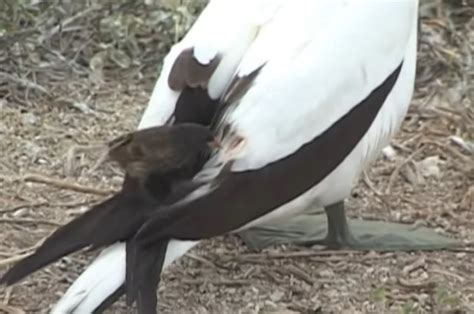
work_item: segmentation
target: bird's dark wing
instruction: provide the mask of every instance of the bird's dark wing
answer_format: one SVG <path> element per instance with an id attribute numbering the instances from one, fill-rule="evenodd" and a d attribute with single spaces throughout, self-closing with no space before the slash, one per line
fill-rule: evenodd
<path id="1" fill-rule="evenodd" d="M 108 296 L 93 312 L 92 314 L 101 314 L 116 302 L 119 298 L 125 294 L 125 284 L 123 284 L 113 293 Z"/>
<path id="2" fill-rule="evenodd" d="M 130 305 L 137 300 L 138 314 L 155 314 L 157 300 L 156 293 L 160 280 L 160 275 L 162 270 L 168 244 L 168 240 L 164 239 L 149 245 L 141 246 L 132 238 L 126 241 L 126 279 L 124 289 L 119 289 L 117 295 L 108 299 L 102 308 L 105 309 L 107 306 L 115 301 L 117 296 L 126 293 L 128 305 Z M 200 187 L 199 183 L 188 181 L 178 183 L 174 186 L 171 192 L 163 202 L 163 206 L 174 203 L 183 198 Z M 162 221 L 171 221 L 173 218 L 173 211 L 166 211 L 162 216 Z M 138 266 L 134 269 L 130 269 L 131 266 Z"/>
<path id="3" fill-rule="evenodd" d="M 123 161 L 123 160 L 127 160 L 126 158 L 128 154 L 127 153 L 127 149 L 128 145 L 132 142 L 133 138 L 133 133 L 129 133 L 120 136 L 114 139 L 108 143 L 108 150 L 109 148 L 108 155 L 110 159 L 110 160 L 118 162 L 122 167 Z"/>
<path id="4" fill-rule="evenodd" d="M 224 234 L 236 230 L 253 221 L 290 202 L 324 180 L 351 152 L 370 127 L 397 80 L 401 69 L 401 65 L 365 99 L 355 106 L 328 129 L 292 154 L 258 169 L 237 172 L 225 167 L 212 185 L 202 187 L 194 192 L 195 197 L 186 201 L 182 201 L 153 213 L 152 217 L 147 221 L 130 242 L 134 249 L 128 252 L 127 264 L 128 288 L 131 292 L 140 289 L 141 282 L 148 280 L 141 265 L 142 260 L 141 256 L 145 256 L 148 249 L 169 239 L 188 240 L 198 240 Z"/>
<path id="5" fill-rule="evenodd" d="M 132 272 L 127 269 L 126 276 L 126 284 L 125 288 L 127 299 L 127 303 L 130 305 L 137 301 L 138 314 L 156 314 L 157 291 L 160 280 L 160 275 L 163 267 L 168 241 L 164 240 L 145 247 L 137 247 L 135 241 L 131 240 L 126 243 L 126 265 L 137 265 L 138 267 Z M 136 257 L 137 261 L 129 260 Z"/>
<path id="6" fill-rule="evenodd" d="M 111 244 L 131 237 L 147 218 L 158 206 L 152 199 L 144 197 L 137 189 L 134 182 L 130 182 L 117 194 L 90 209 L 89 211 L 56 230 L 33 254 L 14 265 L 0 280 L 0 284 L 13 284 L 35 271 L 53 262 L 66 255 L 86 247 L 96 248 Z"/>

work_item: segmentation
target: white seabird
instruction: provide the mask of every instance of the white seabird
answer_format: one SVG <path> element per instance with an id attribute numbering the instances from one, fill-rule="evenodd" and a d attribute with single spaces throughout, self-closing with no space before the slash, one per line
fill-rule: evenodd
<path id="1" fill-rule="evenodd" d="M 194 179 L 199 186 L 177 202 L 159 209 L 140 229 L 134 238 L 134 250 L 127 266 L 133 287 L 139 287 L 143 278 L 138 257 L 151 246 L 166 240 L 164 260 L 160 261 L 163 268 L 184 254 L 200 240 L 225 233 L 239 231 L 295 215 L 316 204 L 325 208 L 329 219 L 329 232 L 325 243 L 354 241 L 345 222 L 343 201 L 350 193 L 353 184 L 363 170 L 388 143 L 398 129 L 406 113 L 413 93 L 416 63 L 418 0 L 381 1 L 377 0 L 212 0 L 183 40 L 174 46 L 164 61 L 164 66 L 139 127 L 143 128 L 170 123 L 195 122 L 213 125 L 224 147 L 208 160 Z M 53 309 L 52 313 L 90 313 L 101 310 L 123 292 L 126 269 L 125 243 L 115 243 L 104 250 L 73 284 Z M 148 313 L 156 309 L 141 309 L 139 313 Z M 25 275 L 37 269 L 25 269 Z"/>

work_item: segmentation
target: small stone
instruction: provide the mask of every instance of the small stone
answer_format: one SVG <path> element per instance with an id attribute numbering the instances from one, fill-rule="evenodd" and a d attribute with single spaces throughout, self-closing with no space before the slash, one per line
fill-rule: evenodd
<path id="1" fill-rule="evenodd" d="M 87 212 L 89 209 L 89 207 L 87 206 L 81 206 L 80 208 L 79 206 L 78 212 L 82 214 L 83 213 Z"/>
<path id="2" fill-rule="evenodd" d="M 386 147 L 381 151 L 386 159 L 392 161 L 396 158 L 397 154 L 396 150 L 391 146 L 390 145 Z"/>
<path id="3" fill-rule="evenodd" d="M 277 302 L 281 300 L 284 296 L 285 295 L 284 292 L 280 291 L 276 291 L 274 292 L 270 295 L 270 299 L 274 302 Z"/>
<path id="4" fill-rule="evenodd" d="M 440 158 L 439 156 L 430 156 L 421 161 L 416 163 L 418 169 L 422 176 L 427 178 L 432 177 L 439 178 L 441 175 L 441 171 L 439 167 L 440 165 L 444 163 Z"/>
<path id="5" fill-rule="evenodd" d="M 467 151 L 467 152 L 474 153 L 474 142 L 470 142 L 458 136 L 451 136 L 450 139 L 453 143 L 461 147 Z"/>
<path id="6" fill-rule="evenodd" d="M 319 275 L 322 277 L 333 277 L 334 275 L 333 271 L 329 269 L 325 269 L 327 270 L 323 270 L 319 272 Z"/>
<path id="7" fill-rule="evenodd" d="M 17 218 L 20 217 L 24 216 L 28 211 L 29 210 L 25 207 L 15 211 L 12 215 L 12 216 Z"/>
<path id="8" fill-rule="evenodd" d="M 47 160 L 43 158 L 39 158 L 37 161 L 37 163 L 43 165 L 48 164 L 48 161 Z"/>
<path id="9" fill-rule="evenodd" d="M 25 125 L 33 125 L 37 123 L 38 119 L 33 113 L 29 112 L 22 115 L 22 123 Z"/>

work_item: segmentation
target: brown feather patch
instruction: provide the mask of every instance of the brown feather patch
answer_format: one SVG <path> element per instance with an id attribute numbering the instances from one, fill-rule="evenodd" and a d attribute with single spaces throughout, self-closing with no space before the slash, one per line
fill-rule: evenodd
<path id="1" fill-rule="evenodd" d="M 195 88 L 197 87 L 206 88 L 211 77 L 215 71 L 219 64 L 221 59 L 219 55 L 215 57 L 207 64 L 202 64 L 195 58 L 194 51 L 194 47 L 183 50 L 176 59 L 171 69 L 168 79 L 168 83 L 171 89 L 175 91 L 181 91 L 187 86 Z"/>

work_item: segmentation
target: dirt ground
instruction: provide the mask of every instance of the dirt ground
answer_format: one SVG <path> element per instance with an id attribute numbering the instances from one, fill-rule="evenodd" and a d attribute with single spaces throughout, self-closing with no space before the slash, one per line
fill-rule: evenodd
<path id="1" fill-rule="evenodd" d="M 160 290 L 160 310 L 166 313 L 474 313 L 474 169 L 474 21 L 474 5 L 469 1 L 425 1 L 422 8 L 422 24 L 417 91 L 402 130 L 386 153 L 366 172 L 348 202 L 351 217 L 425 225 L 465 242 L 467 247 L 452 251 L 389 253 L 339 251 L 332 252 L 288 246 L 274 247 L 258 254 L 248 251 L 236 236 L 227 236 L 205 241 L 165 271 Z M 31 3 L 8 0 L 0 9 L 0 76 L 0 274 L 13 262 L 32 251 L 39 242 L 57 227 L 84 211 L 120 185 L 123 176 L 113 165 L 105 164 L 94 170 L 98 152 L 84 147 L 100 143 L 136 127 L 158 74 L 160 60 L 171 44 L 179 38 L 192 21 L 198 6 L 175 7 L 155 8 L 153 4 L 131 5 L 126 1 L 105 5 L 92 1 L 84 3 L 30 1 Z M 45 313 L 86 265 L 95 253 L 80 253 L 68 257 L 10 288 L 0 288 L 0 313 Z M 108 313 L 127 313 L 123 303 L 119 303 Z"/>

